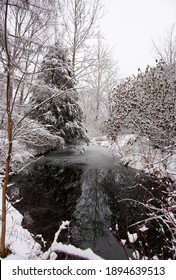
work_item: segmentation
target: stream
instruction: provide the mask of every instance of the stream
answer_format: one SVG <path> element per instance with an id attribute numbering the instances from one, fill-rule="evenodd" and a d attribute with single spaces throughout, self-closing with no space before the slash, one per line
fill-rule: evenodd
<path id="1" fill-rule="evenodd" d="M 140 251 L 140 259 L 144 256 L 151 258 L 156 255 L 161 259 L 171 256 L 171 252 L 165 249 L 166 245 L 166 238 L 160 229 L 161 226 L 154 221 L 145 224 L 145 219 L 151 215 L 145 207 L 137 201 L 144 203 L 148 201 L 154 194 L 163 199 L 162 194 L 162 190 L 158 191 L 159 185 L 143 173 L 131 168 L 127 167 L 121 165 L 118 158 L 113 157 L 106 148 L 96 145 L 90 145 L 82 155 L 79 149 L 75 149 L 67 148 L 63 150 L 49 153 L 31 164 L 25 169 L 11 178 L 13 185 L 8 190 L 8 194 L 12 202 L 19 200 L 13 206 L 24 216 L 23 223 L 23 227 L 29 230 L 39 242 L 37 235 L 41 234 L 46 242 L 45 250 L 50 246 L 54 238 L 54 234 L 59 228 L 61 221 L 70 220 L 70 227 L 61 234 L 59 241 L 72 244 L 83 249 L 90 248 L 97 254 L 105 259 L 112 260 L 122 260 L 131 258 L 135 258 L 136 251 Z M 133 243 L 126 232 L 137 233 L 138 239 Z M 137 225 L 130 226 L 142 220 L 144 222 Z M 142 232 L 141 228 L 146 226 L 147 230 Z M 169 234 L 167 237 L 167 247 L 169 242 Z M 59 257 L 64 259 L 65 255 L 61 254 Z"/>

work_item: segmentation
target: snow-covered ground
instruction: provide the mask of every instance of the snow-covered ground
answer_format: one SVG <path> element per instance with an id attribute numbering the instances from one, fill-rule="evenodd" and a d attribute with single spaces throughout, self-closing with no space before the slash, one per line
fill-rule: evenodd
<path id="1" fill-rule="evenodd" d="M 10 204 L 12 203 L 7 202 L 7 214 L 6 235 L 6 247 L 10 253 L 6 258 L 7 259 L 40 259 L 41 254 L 42 254 L 41 250 L 41 246 L 37 243 L 35 241 L 27 230 L 23 228 L 21 224 L 22 224 L 23 216 Z M 1 191 L 0 193 L 0 200 L 1 198 Z"/>
<path id="2" fill-rule="evenodd" d="M 69 222 L 63 222 L 59 229 L 55 236 L 53 243 L 47 252 L 43 253 L 40 244 L 36 242 L 30 233 L 22 227 L 22 222 L 23 216 L 7 201 L 7 221 L 6 242 L 6 246 L 10 253 L 6 258 L 7 260 L 11 259 L 23 259 L 27 260 L 32 259 L 55 259 L 58 251 L 64 252 L 88 259 L 101 259 L 100 257 L 93 253 L 92 249 L 82 250 L 71 245 L 66 245 L 58 242 L 60 231 L 66 227 Z M 98 144 L 107 148 L 119 161 L 119 157 L 122 164 L 141 170 L 148 172 L 154 172 L 157 174 L 170 174 L 175 180 L 176 176 L 176 155 L 168 156 L 169 155 L 164 155 L 158 150 L 153 149 L 150 144 L 148 139 L 144 138 L 140 139 L 134 134 L 125 135 L 119 136 L 116 143 L 112 144 L 107 140 L 106 136 L 96 137 L 92 139 L 91 144 Z M 33 156 L 31 151 L 26 151 L 25 148 L 15 143 L 16 154 L 13 155 L 16 162 L 20 162 L 21 164 L 25 164 L 26 160 Z M 0 200 L 2 195 L 0 191 Z M 0 180 L 3 178 L 1 175 Z"/>

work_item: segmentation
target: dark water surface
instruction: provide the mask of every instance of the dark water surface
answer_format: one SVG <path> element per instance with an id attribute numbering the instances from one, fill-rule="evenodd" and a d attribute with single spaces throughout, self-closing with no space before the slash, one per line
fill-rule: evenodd
<path id="1" fill-rule="evenodd" d="M 22 199 L 14 205 L 24 217 L 23 226 L 29 230 L 35 236 L 41 233 L 46 243 L 47 247 L 52 243 L 55 233 L 58 229 L 62 221 L 68 220 L 71 221 L 69 231 L 60 236 L 60 241 L 67 243 L 71 243 L 83 249 L 90 248 L 97 254 L 103 258 L 111 260 L 128 259 L 136 249 L 151 257 L 156 254 L 163 258 L 163 237 L 155 223 L 151 225 L 147 233 L 141 233 L 138 226 L 130 228 L 130 225 L 146 218 L 148 214 L 146 208 L 135 201 L 148 201 L 150 191 L 158 192 L 156 184 L 147 177 L 133 169 L 124 167 L 117 163 L 118 159 L 113 157 L 106 148 L 93 145 L 88 147 L 84 154 L 81 154 L 79 150 L 69 149 L 53 152 L 46 155 L 12 178 L 13 186 L 9 190 L 9 194 L 14 200 Z M 143 241 L 133 244 L 130 243 L 127 237 L 127 231 L 133 233 L 138 231 L 139 238 Z M 121 245 L 121 239 L 127 240 L 125 248 Z M 118 232 L 117 229 L 116 224 L 118 224 Z M 129 198 L 131 200 L 123 200 Z M 148 245 L 140 245 L 144 243 Z"/>

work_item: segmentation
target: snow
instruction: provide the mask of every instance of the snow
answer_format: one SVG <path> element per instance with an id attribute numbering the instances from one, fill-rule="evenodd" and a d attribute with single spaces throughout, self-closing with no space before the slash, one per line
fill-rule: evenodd
<path id="1" fill-rule="evenodd" d="M 124 246 L 126 243 L 126 239 L 121 239 L 121 244 Z"/>
<path id="2" fill-rule="evenodd" d="M 28 231 L 21 226 L 23 217 L 11 204 L 11 203 L 7 202 L 7 213 L 6 234 L 6 244 L 5 242 L 6 248 L 8 248 L 11 252 L 12 253 L 5 258 L 8 259 L 25 259 L 23 260 L 32 259 L 38 259 L 42 252 L 41 251 L 41 246 L 36 242 Z M 0 198 L 2 201 L 2 192 L 0 192 Z"/>
<path id="3" fill-rule="evenodd" d="M 148 231 L 147 230 L 149 229 L 145 226 L 147 225 L 144 225 L 138 229 L 142 232 Z"/>
<path id="4" fill-rule="evenodd" d="M 26 149 L 26 146 L 22 143 L 18 143 L 20 142 L 16 140 L 14 141 L 13 142 L 13 149 L 15 152 L 14 154 L 13 152 L 12 159 L 14 162 L 23 163 L 29 158 L 33 158 L 34 157 L 32 153 L 32 150 Z"/>
<path id="5" fill-rule="evenodd" d="M 137 239 L 138 237 L 137 233 L 132 233 L 132 234 L 128 231 L 127 230 L 127 235 L 130 243 L 134 243 Z"/>
<path id="6" fill-rule="evenodd" d="M 43 258 L 44 259 L 48 259 L 48 255 L 50 256 L 51 252 L 53 254 L 54 250 L 56 252 L 61 252 L 77 256 L 79 256 L 79 257 L 91 260 L 102 260 L 102 258 L 95 254 L 93 252 L 90 248 L 83 250 L 72 245 L 71 244 L 67 245 L 60 242 L 56 244 L 53 244 L 50 248 L 50 250 L 44 253 Z"/>
<path id="7" fill-rule="evenodd" d="M 139 260 L 140 259 L 140 255 L 138 251 L 136 249 L 132 254 L 134 258 L 135 259 Z"/>

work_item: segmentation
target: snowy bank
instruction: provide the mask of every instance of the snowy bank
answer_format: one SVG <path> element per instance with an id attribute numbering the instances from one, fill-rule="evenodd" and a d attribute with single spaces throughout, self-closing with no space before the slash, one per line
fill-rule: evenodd
<path id="1" fill-rule="evenodd" d="M 22 227 L 22 223 L 23 217 L 12 205 L 12 204 L 8 202 L 6 203 L 7 207 L 6 226 L 6 241 L 5 246 L 7 250 L 7 251 L 11 253 L 5 258 L 8 259 L 40 259 L 41 253 L 42 255 L 41 247 L 33 238 L 29 232 L 25 229 Z M 2 202 L 2 188 L 0 191 L 0 198 Z"/>
<path id="2" fill-rule="evenodd" d="M 176 153 L 174 154 L 163 152 L 159 149 L 154 148 L 151 143 L 149 139 L 145 137 L 140 137 L 134 134 L 128 134 L 124 135 L 118 135 L 116 142 L 110 142 L 106 136 L 94 137 L 91 142 L 93 144 L 98 144 L 107 147 L 112 154 L 116 157 L 120 159 L 121 164 L 140 170 L 150 174 L 154 174 L 159 177 L 170 176 L 174 180 L 176 180 Z M 119 163 L 119 159 L 117 159 L 117 163 Z"/>

